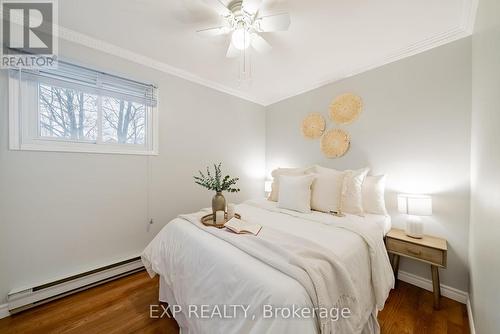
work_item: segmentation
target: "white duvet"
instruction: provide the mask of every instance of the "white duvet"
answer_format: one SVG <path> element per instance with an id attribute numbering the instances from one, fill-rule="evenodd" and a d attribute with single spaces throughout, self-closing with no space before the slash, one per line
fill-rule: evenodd
<path id="1" fill-rule="evenodd" d="M 150 275 L 159 274 L 161 287 L 160 298 L 172 305 L 179 305 L 176 319 L 184 333 L 315 333 L 319 331 L 318 319 L 312 316 L 298 317 L 290 311 L 302 308 L 309 309 L 315 307 L 310 289 L 304 281 L 287 274 L 270 265 L 265 256 L 253 256 L 234 245 L 201 229 L 185 219 L 177 218 L 166 225 L 144 251 L 142 258 Z M 277 208 L 274 202 L 260 200 L 247 202 L 236 207 L 244 220 L 261 224 L 265 228 L 282 231 L 284 236 L 291 235 L 318 245 L 318 249 L 325 249 L 341 267 L 346 269 L 350 284 L 356 291 L 356 314 L 360 332 L 377 333 L 376 310 L 382 308 L 389 291 L 395 283 L 382 239 L 387 226 L 386 217 L 372 215 L 364 217 L 349 216 L 342 218 L 320 213 L 303 214 Z M 325 282 L 330 285 L 336 282 Z M 203 315 L 202 308 L 206 311 Z"/>

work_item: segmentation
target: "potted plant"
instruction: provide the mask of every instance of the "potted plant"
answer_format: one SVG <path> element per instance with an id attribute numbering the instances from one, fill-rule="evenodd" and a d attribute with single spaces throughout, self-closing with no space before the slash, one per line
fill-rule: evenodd
<path id="1" fill-rule="evenodd" d="M 209 167 L 206 167 L 206 176 L 203 172 L 199 171 L 199 176 L 194 176 L 195 183 L 209 190 L 215 191 L 216 193 L 212 199 L 212 207 L 213 213 L 215 216 L 215 212 L 221 210 L 225 212 L 226 206 L 226 202 L 222 192 L 225 191 L 233 193 L 241 191 L 240 189 L 234 187 L 239 179 L 240 178 L 231 178 L 228 174 L 222 178 L 221 163 L 217 164 L 214 164 L 214 170 L 213 174 L 210 172 Z"/>

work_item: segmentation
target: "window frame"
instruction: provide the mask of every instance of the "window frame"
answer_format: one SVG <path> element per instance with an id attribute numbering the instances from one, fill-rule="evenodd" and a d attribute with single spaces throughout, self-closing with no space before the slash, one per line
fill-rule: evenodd
<path id="1" fill-rule="evenodd" d="M 158 143 L 159 139 L 159 119 L 158 110 L 159 102 L 157 97 L 155 105 L 145 105 L 145 145 L 120 143 L 110 143 L 102 142 L 102 110 L 101 106 L 103 94 L 97 94 L 98 103 L 97 128 L 97 137 L 95 141 L 76 140 L 68 138 L 58 138 L 42 137 L 40 131 L 40 115 L 39 88 L 40 82 L 23 80 L 14 75 L 9 71 L 8 85 L 9 97 L 9 150 L 16 150 L 85 153 L 115 154 L 138 155 L 159 155 Z M 74 84 L 68 83 L 66 87 L 61 80 L 61 88 L 78 89 Z"/>

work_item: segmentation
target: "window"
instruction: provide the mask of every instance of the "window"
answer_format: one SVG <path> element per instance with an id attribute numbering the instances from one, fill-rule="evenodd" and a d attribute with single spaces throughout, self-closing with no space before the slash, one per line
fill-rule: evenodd
<path id="1" fill-rule="evenodd" d="M 136 154 L 146 154 L 153 155 L 158 153 L 157 141 L 158 135 L 157 127 L 158 123 L 156 89 L 153 85 L 141 83 L 60 61 L 57 69 L 25 70 L 12 70 L 9 77 L 10 141 L 10 149 L 81 152 Z"/>

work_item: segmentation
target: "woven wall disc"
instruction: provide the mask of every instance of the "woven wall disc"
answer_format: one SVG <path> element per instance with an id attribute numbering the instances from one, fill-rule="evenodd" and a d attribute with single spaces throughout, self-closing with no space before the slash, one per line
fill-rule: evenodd
<path id="1" fill-rule="evenodd" d="M 350 93 L 346 93 L 337 97 L 330 106 L 330 116 L 332 120 L 339 124 L 348 124 L 354 121 L 358 117 L 361 112 L 363 107 L 363 103 L 362 99 L 358 96 Z"/>
<path id="2" fill-rule="evenodd" d="M 324 131 L 326 126 L 326 122 L 324 117 L 319 113 L 311 113 L 302 121 L 302 125 L 301 127 L 303 135 L 307 138 L 312 139 L 320 138 Z"/>
<path id="3" fill-rule="evenodd" d="M 343 130 L 339 129 L 333 129 L 326 132 L 321 139 L 320 147 L 325 156 L 329 158 L 335 158 L 340 157 L 346 153 L 349 147 L 350 143 L 350 138 L 348 133 Z"/>

